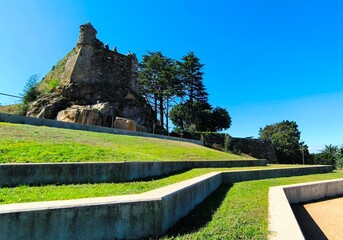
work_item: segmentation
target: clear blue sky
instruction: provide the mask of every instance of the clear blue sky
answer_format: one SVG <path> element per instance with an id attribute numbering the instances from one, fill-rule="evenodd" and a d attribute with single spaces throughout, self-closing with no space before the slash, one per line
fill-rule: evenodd
<path id="1" fill-rule="evenodd" d="M 194 51 L 204 65 L 204 82 L 210 95 L 210 103 L 214 106 L 219 106 L 227 108 L 232 118 L 232 127 L 227 131 L 230 135 L 241 137 L 258 136 L 259 128 L 284 120 L 290 120 L 298 123 L 302 139 L 310 148 L 311 153 L 329 144 L 339 145 L 343 143 L 343 1 L 293 0 L 282 1 L 278 0 L 200 0 L 196 1 L 178 0 L 150 0 L 146 1 L 122 0 L 103 1 L 69 0 L 0 0 L 0 92 L 19 95 L 30 75 L 37 73 L 42 77 L 76 44 L 80 25 L 90 21 L 97 30 L 99 39 L 112 47 L 116 45 L 120 53 L 135 52 L 139 58 L 148 51 L 162 51 L 164 55 L 178 60 L 190 51 Z M 0 104 L 5 105 L 15 102 L 15 99 L 0 96 Z"/>

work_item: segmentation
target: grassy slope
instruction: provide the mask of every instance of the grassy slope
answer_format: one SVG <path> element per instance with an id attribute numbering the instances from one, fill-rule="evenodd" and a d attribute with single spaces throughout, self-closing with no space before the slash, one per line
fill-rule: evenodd
<path id="1" fill-rule="evenodd" d="M 19 162 L 64 162 L 97 161 L 107 162 L 122 161 L 150 161 L 157 160 L 161 161 L 172 160 L 230 160 L 247 159 L 247 157 L 222 152 L 189 143 L 149 138 L 80 131 L 45 127 L 40 127 L 18 124 L 0 123 L 0 163 Z"/>
<path id="2" fill-rule="evenodd" d="M 68 66 L 69 65 L 75 62 L 76 59 L 74 57 L 77 53 L 77 49 L 72 49 L 66 56 L 59 61 L 43 79 L 38 85 L 38 90 L 42 95 L 46 95 L 55 91 L 57 87 L 62 85 L 62 81 L 67 78 L 68 78 L 67 75 L 71 73 L 70 72 L 71 68 L 70 67 L 66 69 L 66 64 L 68 60 L 69 62 Z M 71 59 L 72 63 L 70 61 Z"/>
<path id="3" fill-rule="evenodd" d="M 22 125 L 0 123 L 0 162 L 48 162 L 71 161 L 108 161 L 143 160 L 168 160 L 241 159 L 241 156 L 227 154 L 191 144 L 154 139 L 105 134 Z M 243 182 L 234 184 L 230 186 L 223 186 L 190 214 L 179 222 L 165 237 L 165 239 L 267 239 L 268 215 L 268 193 L 269 187 L 273 186 L 329 179 L 343 178 L 343 171 L 335 173 Z M 0 202 L 3 203 L 75 198 L 91 196 L 106 196 L 116 194 L 124 194 L 139 193 L 167 185 L 206 173 L 212 169 L 195 169 L 189 172 L 154 181 L 116 184 L 103 184 L 31 187 L 22 186 L 17 188 L 2 188 L 0 194 Z M 33 200 L 26 199 L 33 196 Z"/>
<path id="4" fill-rule="evenodd" d="M 311 175 L 303 176 L 251 181 L 236 183 L 230 186 L 223 186 L 220 188 L 185 218 L 180 221 L 163 239 L 267 239 L 268 231 L 268 195 L 269 187 L 299 183 L 332 179 L 343 178 L 343 171 L 339 171 L 334 173 Z"/>
<path id="5" fill-rule="evenodd" d="M 20 110 L 20 104 L 14 104 L 10 105 L 0 106 L 0 112 L 3 113 L 14 114 L 19 112 Z"/>

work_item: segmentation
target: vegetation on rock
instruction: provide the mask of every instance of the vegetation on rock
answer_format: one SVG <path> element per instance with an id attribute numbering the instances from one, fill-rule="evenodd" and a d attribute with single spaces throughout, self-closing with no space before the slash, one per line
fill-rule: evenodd
<path id="1" fill-rule="evenodd" d="M 67 64 L 68 60 L 69 61 L 75 56 L 77 52 L 75 48 L 74 48 L 63 58 L 54 66 L 53 66 L 51 70 L 42 80 L 38 85 L 38 91 L 42 93 L 44 95 L 46 95 L 53 92 L 57 89 L 57 87 L 62 85 L 63 84 L 63 80 L 67 77 L 68 72 L 70 72 L 70 69 L 66 69 L 66 64 L 70 68 L 72 67 Z"/>

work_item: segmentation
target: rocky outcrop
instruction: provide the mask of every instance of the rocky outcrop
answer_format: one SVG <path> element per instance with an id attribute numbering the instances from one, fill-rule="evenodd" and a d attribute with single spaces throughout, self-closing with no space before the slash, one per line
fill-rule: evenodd
<path id="1" fill-rule="evenodd" d="M 86 124 L 93 125 L 103 125 L 104 122 L 109 120 L 107 118 L 110 114 L 110 106 L 108 102 L 106 103 L 101 103 L 93 105 L 83 106 L 78 105 L 74 105 L 66 109 L 59 112 L 56 119 L 59 121 L 70 122 Z"/>
<path id="2" fill-rule="evenodd" d="M 116 49 L 112 51 L 99 40 L 96 37 L 97 32 L 90 23 L 88 23 L 80 26 L 80 32 L 78 41 L 76 45 L 44 78 L 38 87 L 41 97 L 31 105 L 27 114 L 28 116 L 41 117 L 56 119 L 58 113 L 62 110 L 67 111 L 60 114 L 58 118 L 60 120 L 80 122 L 80 112 L 88 116 L 86 112 L 88 113 L 91 120 L 84 120 L 83 123 L 94 124 L 95 120 L 94 110 L 87 109 L 85 106 L 92 105 L 99 103 L 107 103 L 112 110 L 111 117 L 120 117 L 134 120 L 139 125 L 144 125 L 149 131 L 153 122 L 154 115 L 151 108 L 145 101 L 140 92 L 138 77 L 138 62 L 135 54 L 125 54 L 118 53 Z M 108 121 L 101 121 L 102 126 L 112 126 Z M 72 105 L 84 106 L 77 109 L 71 107 Z M 111 115 L 107 114 L 106 119 Z M 70 106 L 72 109 L 67 110 Z"/>
<path id="3" fill-rule="evenodd" d="M 30 104 L 29 109 L 26 115 L 32 117 L 55 119 L 56 116 L 60 110 L 64 109 L 70 105 L 70 104 L 67 99 L 64 98 L 60 96 L 54 95 L 53 95 L 48 96 L 42 97 L 35 101 Z"/>

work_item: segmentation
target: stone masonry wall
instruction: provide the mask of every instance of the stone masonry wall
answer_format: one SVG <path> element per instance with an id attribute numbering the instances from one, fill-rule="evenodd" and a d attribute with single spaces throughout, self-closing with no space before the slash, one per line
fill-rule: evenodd
<path id="1" fill-rule="evenodd" d="M 259 139 L 241 138 L 230 137 L 230 149 L 231 151 L 244 153 L 259 159 L 267 159 L 269 164 L 270 163 L 278 163 L 278 160 L 273 146 L 271 142 Z"/>

